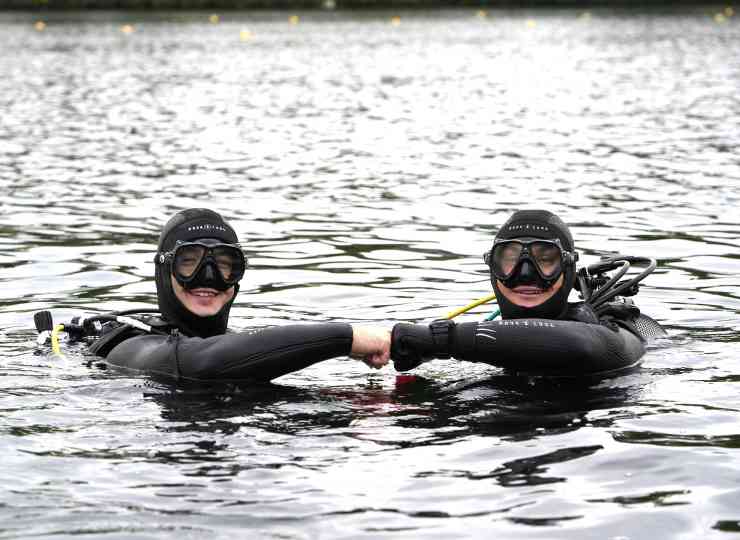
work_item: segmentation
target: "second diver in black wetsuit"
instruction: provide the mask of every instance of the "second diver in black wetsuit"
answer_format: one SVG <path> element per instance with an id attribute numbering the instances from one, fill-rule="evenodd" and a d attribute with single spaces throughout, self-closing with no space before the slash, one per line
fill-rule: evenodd
<path id="1" fill-rule="evenodd" d="M 113 365 L 160 375 L 170 379 L 218 382 L 251 381 L 267 381 L 333 357 L 350 356 L 362 358 L 369 366 L 379 368 L 389 360 L 389 331 L 340 323 L 296 324 L 227 334 L 228 315 L 247 264 L 233 229 L 218 213 L 205 209 L 190 209 L 176 213 L 162 229 L 155 258 L 155 275 L 160 317 L 147 317 L 144 325 L 115 321 L 106 323 L 89 349 Z"/>
<path id="2" fill-rule="evenodd" d="M 639 365 L 647 339 L 664 333 L 655 321 L 642 315 L 631 302 L 591 290 L 587 273 L 576 271 L 577 255 L 569 228 L 560 218 L 545 210 L 525 210 L 514 213 L 498 232 L 492 248 L 485 256 L 503 320 L 456 324 L 449 320 L 435 321 L 429 325 L 398 323 L 393 328 L 391 356 L 398 371 L 407 371 L 432 358 L 450 358 L 485 363 L 522 373 L 557 376 L 602 375 Z M 593 302 L 568 303 L 568 297 L 576 282 L 586 299 Z M 624 294 L 634 294 L 637 289 L 619 285 Z M 629 263 L 619 259 L 618 264 L 624 263 L 620 276 L 628 270 Z"/>

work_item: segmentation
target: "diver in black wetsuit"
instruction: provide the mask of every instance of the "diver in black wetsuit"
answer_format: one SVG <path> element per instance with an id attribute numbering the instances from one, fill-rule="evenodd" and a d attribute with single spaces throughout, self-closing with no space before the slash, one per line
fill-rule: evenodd
<path id="1" fill-rule="evenodd" d="M 330 358 L 350 355 L 364 360 L 370 367 L 380 368 L 389 360 L 389 331 L 340 323 L 298 324 L 227 334 L 228 316 L 246 267 L 246 262 L 234 231 L 216 212 L 204 209 L 190 209 L 179 212 L 168 221 L 161 233 L 155 258 L 155 276 L 160 316 L 144 319 L 145 326 L 112 321 L 105 324 L 90 350 L 110 364 L 161 375 L 169 379 L 230 382 L 246 380 L 267 381 Z"/>
<path id="2" fill-rule="evenodd" d="M 398 323 L 393 328 L 391 354 L 396 370 L 407 371 L 432 358 L 451 358 L 486 363 L 523 373 L 575 376 L 608 373 L 638 365 L 644 352 L 647 338 L 664 333 L 655 321 L 642 315 L 632 303 L 590 288 L 586 271 L 576 272 L 577 255 L 569 228 L 560 218 L 544 210 L 516 211 L 498 232 L 491 250 L 485 255 L 502 317 L 499 321 L 456 324 L 449 320 L 435 321 L 429 325 Z M 568 303 L 569 294 L 577 282 L 582 295 L 593 302 Z M 630 287 L 622 284 L 610 290 L 626 294 L 636 294 L 636 282 Z M 617 260 L 622 267 L 619 277 L 629 269 L 629 257 Z M 608 286 L 615 287 L 616 280 L 611 280 Z"/>

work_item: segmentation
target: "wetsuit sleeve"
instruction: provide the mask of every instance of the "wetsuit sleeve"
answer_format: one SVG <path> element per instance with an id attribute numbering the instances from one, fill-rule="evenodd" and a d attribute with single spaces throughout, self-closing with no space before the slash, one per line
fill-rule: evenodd
<path id="1" fill-rule="evenodd" d="M 392 356 L 397 367 L 409 369 L 430 358 L 452 356 L 457 359 L 486 363 L 519 372 L 549 375 L 575 375 L 601 373 L 624 368 L 638 363 L 645 350 L 644 341 L 628 330 L 615 324 L 609 326 L 572 321 L 533 319 L 519 319 L 479 323 L 449 324 L 447 344 L 441 344 L 439 335 L 433 335 L 426 325 L 395 325 L 393 334 Z"/>
<path id="2" fill-rule="evenodd" d="M 335 357 L 349 355 L 352 344 L 352 328 L 349 324 L 329 323 L 323 324 L 290 325 L 204 338 L 177 336 L 147 335 L 131 338 L 117 345 L 107 356 L 107 361 L 114 365 L 154 373 L 176 379 L 220 381 L 256 380 L 267 381 L 304 368 L 320 361 Z"/>

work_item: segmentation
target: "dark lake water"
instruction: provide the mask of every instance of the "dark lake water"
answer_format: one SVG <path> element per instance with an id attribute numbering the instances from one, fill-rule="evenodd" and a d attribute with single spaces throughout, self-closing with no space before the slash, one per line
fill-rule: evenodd
<path id="1" fill-rule="evenodd" d="M 0 14 L 0 448 L 0 538 L 391 538 L 684 539 L 729 537 L 740 532 L 740 70 L 738 18 L 723 6 L 675 12 L 477 11 L 332 13 L 224 13 L 216 24 L 204 13 Z M 130 308 L 155 303 L 152 254 L 159 228 L 173 212 L 191 206 L 207 206 L 225 214 L 240 234 L 251 264 L 230 320 L 234 329 L 299 321 L 361 321 L 389 327 L 396 321 L 429 321 L 490 291 L 481 256 L 501 223 L 515 208 L 549 207 L 571 224 L 585 263 L 616 252 L 657 257 L 660 267 L 642 286 L 637 305 L 668 328 L 671 337 L 651 347 L 639 372 L 589 385 L 521 380 L 492 368 L 448 360 L 426 364 L 411 377 L 398 377 L 390 366 L 377 373 L 350 359 L 334 359 L 277 380 L 273 387 L 210 393 L 164 386 L 146 378 L 93 367 L 80 349 L 66 349 L 66 360 L 36 348 L 32 312 L 51 308 L 59 321 L 82 312 Z M 483 307 L 459 320 L 478 320 L 487 312 Z"/>

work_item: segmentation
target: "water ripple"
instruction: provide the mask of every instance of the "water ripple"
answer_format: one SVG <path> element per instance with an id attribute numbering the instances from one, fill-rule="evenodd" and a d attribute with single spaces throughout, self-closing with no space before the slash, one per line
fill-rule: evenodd
<path id="1" fill-rule="evenodd" d="M 8 488 L 0 503 L 8 516 L 1 533 L 9 537 L 91 535 L 103 537 L 251 536 L 284 538 L 481 537 L 495 533 L 506 538 L 640 538 L 659 529 L 663 538 L 705 537 L 737 531 L 740 304 L 737 207 L 740 201 L 738 68 L 734 47 L 740 37 L 736 19 L 702 7 L 673 12 L 561 11 L 302 13 L 292 22 L 283 12 L 223 13 L 217 25 L 202 13 L 7 13 L 0 15 L 0 106 L 0 360 L 0 430 L 6 455 L 0 478 Z M 81 349 L 66 347 L 64 359 L 36 347 L 31 313 L 50 307 L 61 321 L 81 312 L 135 307 L 154 303 L 152 249 L 164 220 L 189 205 L 214 207 L 232 222 L 246 247 L 250 267 L 231 317 L 234 328 L 299 320 L 429 321 L 490 291 L 482 254 L 512 209 L 538 206 L 555 210 L 571 225 L 585 265 L 614 252 L 657 257 L 660 267 L 641 287 L 639 307 L 668 327 L 672 337 L 651 347 L 640 371 L 592 386 L 511 377 L 494 368 L 447 360 L 426 364 L 412 376 L 372 373 L 350 359 L 329 360 L 263 387 L 173 388 L 101 366 Z M 478 319 L 489 309 L 483 306 L 466 320 Z"/>

